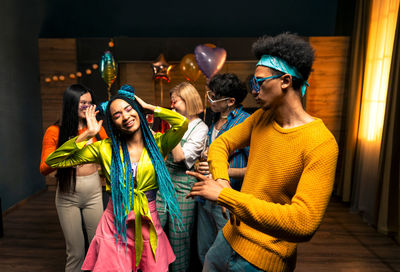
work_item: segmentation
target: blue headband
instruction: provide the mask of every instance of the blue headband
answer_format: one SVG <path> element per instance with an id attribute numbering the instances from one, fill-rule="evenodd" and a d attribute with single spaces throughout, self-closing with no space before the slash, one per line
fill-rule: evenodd
<path id="1" fill-rule="evenodd" d="M 302 75 L 298 72 L 296 68 L 288 64 L 283 60 L 277 57 L 268 55 L 263 55 L 259 61 L 256 66 L 263 66 L 271 68 L 292 76 L 300 80 L 304 81 L 304 82 L 301 86 L 301 90 L 302 96 L 304 96 L 306 91 L 307 86 L 309 86 L 309 83 L 303 79 Z"/>
<path id="2" fill-rule="evenodd" d="M 126 84 L 122 86 L 120 90 L 118 90 L 118 95 L 121 95 L 126 97 L 132 100 L 135 100 L 135 93 L 134 88 L 127 84 Z M 109 103 L 109 101 L 105 101 L 105 102 L 100 103 L 99 107 L 105 114 L 107 107 Z"/>

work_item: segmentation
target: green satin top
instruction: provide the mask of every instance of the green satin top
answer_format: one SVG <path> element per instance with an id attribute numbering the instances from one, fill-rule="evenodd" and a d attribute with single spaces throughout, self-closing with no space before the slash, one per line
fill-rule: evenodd
<path id="1" fill-rule="evenodd" d="M 49 156 L 45 161 L 50 167 L 57 168 L 64 168 L 89 163 L 97 163 L 101 166 L 106 178 L 106 190 L 110 193 L 110 173 L 112 150 L 111 139 L 108 138 L 104 140 L 95 142 L 86 146 L 87 141 L 75 143 L 78 136 L 67 141 Z M 133 208 L 135 215 L 135 248 L 137 257 L 135 261 L 139 262 L 143 246 L 143 240 L 141 230 L 141 217 L 144 217 L 151 222 L 149 233 L 151 248 L 155 257 L 157 242 L 157 236 L 148 206 L 148 202 L 144 192 L 154 189 L 158 189 L 155 171 L 147 150 L 148 149 L 144 148 L 141 155 L 138 166 L 136 179 L 137 183 L 134 189 L 134 204 Z M 188 127 L 188 120 L 183 116 L 176 112 L 159 107 L 154 110 L 154 116 L 162 119 L 168 122 L 172 127 L 163 134 L 159 133 L 154 134 L 155 141 L 163 157 L 165 157 L 181 140 Z"/>

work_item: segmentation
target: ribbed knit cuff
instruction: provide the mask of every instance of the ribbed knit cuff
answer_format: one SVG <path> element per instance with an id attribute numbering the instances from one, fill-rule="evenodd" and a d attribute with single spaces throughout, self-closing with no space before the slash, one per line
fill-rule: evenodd
<path id="1" fill-rule="evenodd" d="M 217 163 L 217 166 L 215 162 L 210 164 L 210 171 L 212 175 L 215 180 L 220 179 L 224 179 L 230 181 L 228 173 L 228 170 L 229 164 L 227 164 L 227 167 L 221 167 L 221 163 Z M 223 161 L 222 164 L 224 164 Z"/>
<path id="2" fill-rule="evenodd" d="M 224 188 L 220 193 L 217 200 L 218 204 L 220 204 L 226 207 L 234 207 L 239 203 L 238 200 L 241 199 L 242 201 L 243 197 L 242 198 L 243 194 L 233 189 L 229 188 Z"/>

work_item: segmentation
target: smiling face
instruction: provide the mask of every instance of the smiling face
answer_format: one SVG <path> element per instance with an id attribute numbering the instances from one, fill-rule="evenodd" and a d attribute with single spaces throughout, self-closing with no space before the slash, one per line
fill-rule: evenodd
<path id="1" fill-rule="evenodd" d="M 140 127 L 140 119 L 138 114 L 129 103 L 122 99 L 116 99 L 110 103 L 110 110 L 111 118 L 116 128 L 124 134 L 132 134 L 136 132 Z"/>
<path id="2" fill-rule="evenodd" d="M 279 78 L 272 78 L 270 79 L 264 80 L 260 86 L 260 90 L 257 94 L 253 89 L 252 94 L 255 98 L 257 103 L 264 109 L 267 110 L 271 108 L 279 106 L 280 102 L 285 94 L 282 90 L 281 79 Z M 273 76 L 272 70 L 267 67 L 261 66 L 257 66 L 255 73 L 255 77 L 259 78 L 263 78 Z"/>
<path id="3" fill-rule="evenodd" d="M 78 115 L 80 119 L 85 119 L 86 117 L 85 118 L 86 109 L 89 108 L 90 105 L 92 105 L 92 98 L 90 93 L 88 92 L 84 94 L 80 97 L 78 112 Z"/>

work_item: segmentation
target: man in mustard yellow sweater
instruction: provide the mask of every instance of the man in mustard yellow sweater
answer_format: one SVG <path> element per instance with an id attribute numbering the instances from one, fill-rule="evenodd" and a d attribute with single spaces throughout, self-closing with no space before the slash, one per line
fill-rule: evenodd
<path id="1" fill-rule="evenodd" d="M 194 185 L 188 197 L 200 196 L 216 202 L 230 211 L 231 219 L 225 226 L 206 255 L 203 271 L 293 271 L 296 265 L 297 243 L 309 241 L 320 225 L 331 195 L 334 181 L 338 150 L 336 140 L 320 119 L 311 116 L 302 108 L 301 97 L 305 92 L 314 57 L 314 52 L 310 44 L 296 35 L 286 33 L 273 37 L 262 37 L 253 44 L 253 51 L 259 60 L 251 84 L 252 93 L 261 108 L 243 122 L 217 138 L 210 147 L 208 160 L 213 179 L 188 171 L 201 181 Z M 232 151 L 250 145 L 249 159 L 242 187 L 240 192 L 230 189 L 227 160 Z"/>

